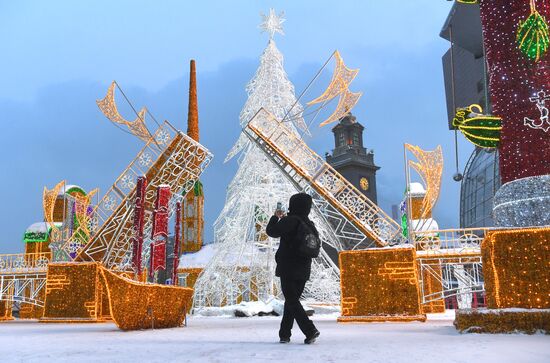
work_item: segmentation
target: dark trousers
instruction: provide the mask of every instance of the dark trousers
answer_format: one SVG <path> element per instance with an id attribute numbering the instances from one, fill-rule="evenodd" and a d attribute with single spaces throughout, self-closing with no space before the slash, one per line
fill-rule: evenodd
<path id="1" fill-rule="evenodd" d="M 313 323 L 309 318 L 299 300 L 303 292 L 306 282 L 305 280 L 297 280 L 281 277 L 281 286 L 283 294 L 285 298 L 283 318 L 281 322 L 279 334 L 279 338 L 290 338 L 294 320 L 296 321 L 301 331 L 308 337 L 316 329 Z"/>

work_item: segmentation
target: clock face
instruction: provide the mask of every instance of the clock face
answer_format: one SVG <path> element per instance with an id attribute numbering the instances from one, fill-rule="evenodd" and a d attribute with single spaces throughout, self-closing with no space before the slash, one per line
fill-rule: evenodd
<path id="1" fill-rule="evenodd" d="M 369 182 L 368 182 L 367 178 L 363 177 L 360 180 L 360 185 L 361 189 L 365 191 L 368 190 L 369 186 Z"/>

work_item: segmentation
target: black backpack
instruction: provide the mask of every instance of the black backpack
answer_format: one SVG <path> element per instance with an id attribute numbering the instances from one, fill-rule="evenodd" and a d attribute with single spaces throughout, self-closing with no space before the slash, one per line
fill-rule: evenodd
<path id="1" fill-rule="evenodd" d="M 321 246 L 321 241 L 318 233 L 313 223 L 313 222 L 308 223 L 304 221 L 300 218 L 297 218 L 299 222 L 297 228 L 295 243 L 295 250 L 296 254 L 302 257 L 316 258 L 319 255 Z"/>

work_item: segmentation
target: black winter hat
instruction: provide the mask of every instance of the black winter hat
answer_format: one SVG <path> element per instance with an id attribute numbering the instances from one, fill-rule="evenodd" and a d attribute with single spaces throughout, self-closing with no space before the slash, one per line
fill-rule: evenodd
<path id="1" fill-rule="evenodd" d="M 289 203 L 289 214 L 298 215 L 303 215 L 307 216 L 310 212 L 312 205 L 312 200 L 311 196 L 305 193 L 299 193 L 291 196 Z"/>

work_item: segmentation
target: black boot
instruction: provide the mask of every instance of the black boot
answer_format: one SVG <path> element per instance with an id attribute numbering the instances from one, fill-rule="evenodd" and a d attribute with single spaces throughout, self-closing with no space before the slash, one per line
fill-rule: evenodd
<path id="1" fill-rule="evenodd" d="M 310 344 L 314 343 L 319 336 L 320 336 L 320 333 L 316 328 L 312 333 L 308 335 L 304 341 L 304 344 Z"/>
<path id="2" fill-rule="evenodd" d="M 280 338 L 280 343 L 283 344 L 290 343 L 290 338 Z"/>

